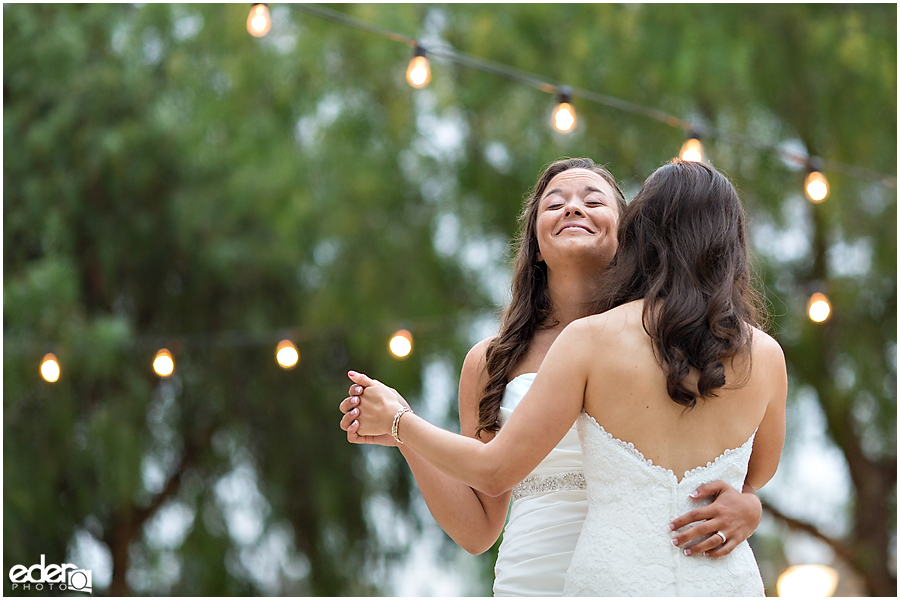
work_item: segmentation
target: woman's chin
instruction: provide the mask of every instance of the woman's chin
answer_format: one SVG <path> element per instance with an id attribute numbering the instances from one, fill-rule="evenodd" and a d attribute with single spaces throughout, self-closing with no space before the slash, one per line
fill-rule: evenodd
<path id="1" fill-rule="evenodd" d="M 574 236 L 557 245 L 554 252 L 544 254 L 544 259 L 550 269 L 559 268 L 566 268 L 575 264 L 600 268 L 606 268 L 615 253 L 615 247 L 610 247 L 610 243 L 597 244 L 597 240 L 578 238 Z"/>

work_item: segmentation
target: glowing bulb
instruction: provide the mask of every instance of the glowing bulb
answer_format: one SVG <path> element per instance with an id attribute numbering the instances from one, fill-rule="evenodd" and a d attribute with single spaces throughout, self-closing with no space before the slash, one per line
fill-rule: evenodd
<path id="1" fill-rule="evenodd" d="M 164 348 L 157 352 L 153 361 L 153 368 L 157 375 L 161 377 L 169 377 L 174 371 L 175 364 L 171 352 Z"/>
<path id="2" fill-rule="evenodd" d="M 701 143 L 697 137 L 690 137 L 682 146 L 680 152 L 680 158 L 685 161 L 694 162 L 703 162 L 703 148 Z"/>
<path id="3" fill-rule="evenodd" d="M 829 597 L 834 593 L 838 580 L 838 573 L 832 568 L 822 565 L 799 565 L 790 567 L 779 577 L 776 585 L 778 596 L 783 597 L 795 596 L 810 597 Z"/>
<path id="4" fill-rule="evenodd" d="M 559 94 L 559 102 L 553 110 L 553 128 L 562 133 L 569 133 L 575 126 L 575 108 L 569 102 L 569 97 L 564 94 Z"/>
<path id="5" fill-rule="evenodd" d="M 569 132 L 573 127 L 576 120 L 573 107 L 568 103 L 561 103 L 555 108 L 553 119 L 554 127 L 561 132 Z"/>
<path id="6" fill-rule="evenodd" d="M 390 352 L 397 358 L 404 358 L 410 354 L 412 349 L 412 336 L 410 332 L 406 330 L 399 330 L 394 334 L 389 343 Z"/>
<path id="7" fill-rule="evenodd" d="M 43 358 L 40 368 L 41 374 L 44 380 L 51 383 L 55 382 L 59 379 L 60 373 L 60 367 L 56 357 L 53 353 L 47 353 Z"/>
<path id="8" fill-rule="evenodd" d="M 808 305 L 808 314 L 810 319 L 815 322 L 822 322 L 829 318 L 831 310 L 830 303 L 825 295 L 817 292 L 810 297 Z"/>
<path id="9" fill-rule="evenodd" d="M 558 89 L 557 98 L 557 104 L 552 114 L 551 121 L 552 126 L 558 131 L 562 133 L 568 133 L 575 127 L 576 121 L 576 115 L 575 110 L 571 103 L 571 90 L 568 86 L 564 86 Z"/>
<path id="10" fill-rule="evenodd" d="M 431 79 L 429 63 L 424 48 L 417 46 L 414 55 L 409 64 L 406 75 L 407 80 L 410 85 L 415 88 L 421 88 L 428 84 Z"/>
<path id="11" fill-rule="evenodd" d="M 262 3 L 253 4 L 247 20 L 247 29 L 249 33 L 255 37 L 263 37 L 270 31 L 271 25 L 271 19 L 268 6 Z"/>
<path id="12" fill-rule="evenodd" d="M 295 367 L 299 361 L 299 353 L 295 345 L 290 340 L 283 340 L 278 343 L 276 350 L 276 361 L 282 368 L 287 370 Z"/>
<path id="13" fill-rule="evenodd" d="M 807 197 L 813 202 L 817 203 L 822 201 L 827 197 L 829 190 L 827 180 L 821 172 L 814 170 L 809 173 L 806 179 L 805 188 Z"/>

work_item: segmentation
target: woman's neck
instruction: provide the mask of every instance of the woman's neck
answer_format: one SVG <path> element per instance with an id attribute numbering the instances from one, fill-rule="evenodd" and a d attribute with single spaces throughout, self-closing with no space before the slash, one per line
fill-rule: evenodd
<path id="1" fill-rule="evenodd" d="M 548 292 L 551 300 L 552 312 L 548 325 L 557 321 L 560 330 L 573 321 L 588 315 L 588 307 L 595 298 L 599 282 L 596 272 L 589 274 L 570 270 L 561 272 L 553 271 L 548 271 Z"/>

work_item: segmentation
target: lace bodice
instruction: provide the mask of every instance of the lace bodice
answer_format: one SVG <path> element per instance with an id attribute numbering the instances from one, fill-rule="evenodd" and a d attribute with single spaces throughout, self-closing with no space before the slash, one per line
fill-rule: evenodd
<path id="1" fill-rule="evenodd" d="M 681 480 L 670 470 L 654 464 L 631 444 L 615 438 L 583 411 L 576 424 L 584 455 L 584 470 L 588 494 L 588 514 L 570 566 L 565 586 L 565 595 L 666 596 L 763 596 L 764 589 L 752 551 L 746 541 L 725 557 L 716 559 L 683 555 L 682 550 L 673 545 L 668 524 L 676 517 L 711 501 L 707 498 L 693 501 L 688 495 L 702 484 L 721 479 L 736 489 L 743 486 L 755 434 L 739 447 L 727 450 L 713 461 L 686 472 Z"/>

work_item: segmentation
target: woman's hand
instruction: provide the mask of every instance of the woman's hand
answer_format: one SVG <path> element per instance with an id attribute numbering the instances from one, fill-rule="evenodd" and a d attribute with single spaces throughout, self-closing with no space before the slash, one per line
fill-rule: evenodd
<path id="1" fill-rule="evenodd" d="M 743 493 L 739 492 L 723 481 L 715 481 L 701 486 L 690 496 L 695 499 L 713 495 L 714 499 L 711 504 L 691 511 L 677 518 L 670 524 L 670 528 L 674 531 L 693 523 L 694 525 L 673 537 L 673 543 L 681 548 L 686 544 L 685 553 L 692 556 L 703 555 L 714 558 L 724 557 L 752 534 L 759 524 L 762 512 L 761 502 L 751 488 L 745 484 Z M 698 542 L 696 539 L 711 533 L 709 538 Z M 721 532 L 726 538 L 725 544 L 716 532 Z"/>
<path id="2" fill-rule="evenodd" d="M 340 423 L 341 429 L 347 432 L 347 438 L 349 442 L 359 444 L 372 444 L 386 446 L 398 446 L 398 444 L 391 434 L 385 434 L 374 436 L 363 436 L 358 434 L 359 424 L 357 420 L 359 413 L 358 406 L 360 402 L 359 396 L 363 394 L 365 387 L 354 383 L 349 388 L 348 392 L 349 396 L 340 403 L 339 407 L 343 415 Z M 399 393 L 397 394 L 399 401 L 405 406 L 409 406 Z"/>
<path id="3" fill-rule="evenodd" d="M 362 436 L 358 434 L 359 422 L 356 420 L 359 414 L 359 399 L 358 395 L 362 393 L 363 387 L 354 385 L 351 389 L 350 393 L 355 395 L 345 398 L 340 404 L 340 409 L 344 414 L 341 420 L 340 425 L 341 429 L 347 432 L 347 440 L 352 443 L 359 444 L 372 444 L 384 446 L 398 446 L 397 442 L 390 434 L 386 434 L 374 436 Z M 361 391 L 353 391 L 352 388 L 357 388 Z"/>
<path id="4" fill-rule="evenodd" d="M 408 406 L 401 396 L 393 389 L 363 374 L 351 371 L 347 374 L 358 387 L 364 388 L 359 396 L 352 396 L 346 400 L 348 406 L 352 407 L 342 421 L 342 428 L 345 421 L 350 420 L 347 428 L 349 440 L 351 432 L 364 438 L 372 438 L 386 434 L 390 436 L 394 418 L 398 410 Z M 355 390 L 351 385 L 351 391 Z"/>

